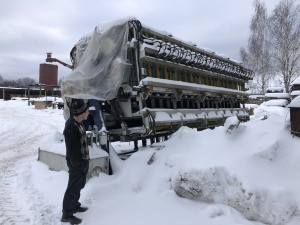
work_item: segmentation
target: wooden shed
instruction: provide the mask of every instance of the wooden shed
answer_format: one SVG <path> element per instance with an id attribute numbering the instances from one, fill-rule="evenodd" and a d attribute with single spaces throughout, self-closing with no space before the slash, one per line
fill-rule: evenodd
<path id="1" fill-rule="evenodd" d="M 291 129 L 291 133 L 296 136 L 300 137 L 300 96 L 297 96 L 297 97 L 293 99 L 289 105 L 287 107 L 291 108 L 290 109 L 290 115 Z"/>

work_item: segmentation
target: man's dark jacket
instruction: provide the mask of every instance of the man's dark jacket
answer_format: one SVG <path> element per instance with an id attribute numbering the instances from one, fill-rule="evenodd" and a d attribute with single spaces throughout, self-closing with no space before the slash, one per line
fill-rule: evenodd
<path id="1" fill-rule="evenodd" d="M 85 161 L 89 160 L 89 152 L 87 143 L 86 138 L 86 133 L 84 128 L 82 124 L 77 122 L 74 118 L 69 118 L 66 122 L 64 131 L 63 133 L 65 138 L 66 150 L 66 158 L 69 163 L 74 167 L 76 167 L 80 166 L 83 161 Z"/>

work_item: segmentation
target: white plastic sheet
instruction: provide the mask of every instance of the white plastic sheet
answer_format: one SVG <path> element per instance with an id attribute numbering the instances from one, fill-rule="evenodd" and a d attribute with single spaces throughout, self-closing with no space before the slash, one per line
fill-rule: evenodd
<path id="1" fill-rule="evenodd" d="M 65 97 L 78 98 L 82 99 L 111 100 L 117 96 L 118 90 L 121 85 L 124 78 L 124 73 L 126 64 L 128 33 L 129 29 L 128 21 L 135 18 L 125 18 L 116 21 L 99 24 L 94 30 L 91 37 L 86 36 L 76 43 L 76 55 L 75 64 L 77 66 L 62 82 L 62 95 Z"/>

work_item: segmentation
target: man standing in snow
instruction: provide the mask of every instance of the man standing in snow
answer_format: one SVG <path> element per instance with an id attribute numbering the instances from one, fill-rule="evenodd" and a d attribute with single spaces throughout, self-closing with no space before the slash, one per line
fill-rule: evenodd
<path id="1" fill-rule="evenodd" d="M 69 170 L 69 179 L 67 188 L 64 196 L 63 203 L 63 213 L 61 221 L 64 222 L 69 222 L 72 224 L 80 224 L 82 220 L 74 216 L 73 214 L 79 212 L 83 212 L 87 210 L 87 207 L 82 207 L 79 202 L 81 189 L 85 186 L 86 178 L 89 166 L 89 151 L 86 138 L 86 134 L 82 121 L 87 119 L 89 112 L 89 105 L 82 100 L 76 100 L 72 102 L 71 109 L 74 117 L 71 117 L 66 121 L 65 128 L 63 133 L 65 138 L 66 150 L 66 157 L 67 163 Z"/>

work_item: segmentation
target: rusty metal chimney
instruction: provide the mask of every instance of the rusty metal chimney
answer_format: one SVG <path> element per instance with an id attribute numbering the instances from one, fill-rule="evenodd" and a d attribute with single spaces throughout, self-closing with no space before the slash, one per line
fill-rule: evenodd
<path id="1" fill-rule="evenodd" d="M 48 60 L 52 58 L 52 53 L 50 52 L 45 54 L 47 54 L 46 62 L 53 62 L 50 60 Z"/>

